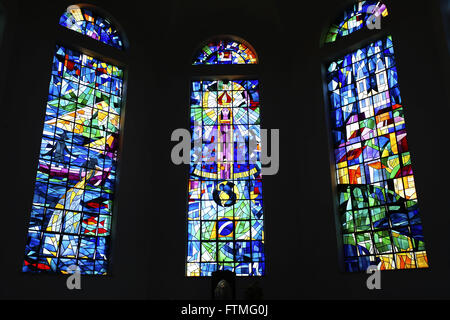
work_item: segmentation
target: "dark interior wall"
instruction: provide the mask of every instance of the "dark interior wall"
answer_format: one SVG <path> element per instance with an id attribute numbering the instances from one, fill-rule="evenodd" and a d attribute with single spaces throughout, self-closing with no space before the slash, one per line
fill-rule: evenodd
<path id="1" fill-rule="evenodd" d="M 2 193 L 3 210 L 1 240 L 2 298 L 102 298 L 209 299 L 209 279 L 192 279 L 184 277 L 186 236 L 187 166 L 174 166 L 170 160 L 172 130 L 189 126 L 189 82 L 191 75 L 190 58 L 200 42 L 216 34 L 234 34 L 247 40 L 259 53 L 263 128 L 279 128 L 281 136 L 279 174 L 264 177 L 264 186 L 267 276 L 259 280 L 266 299 L 337 298 L 449 298 L 450 256 L 448 233 L 450 222 L 446 201 L 445 181 L 449 181 L 449 172 L 445 170 L 445 144 L 449 102 L 447 93 L 449 69 L 448 58 L 438 1 L 425 1 L 420 8 L 386 0 L 392 16 L 392 29 L 413 163 L 431 269 L 382 272 L 382 290 L 375 292 L 365 289 L 365 274 L 344 274 L 339 271 L 335 225 L 322 75 L 323 51 L 318 44 L 327 24 L 348 1 L 312 1 L 304 3 L 301 12 L 293 1 L 250 0 L 243 3 L 205 2 L 178 0 L 152 2 L 134 1 L 86 1 L 106 10 L 119 21 L 128 37 L 130 47 L 125 55 L 115 54 L 117 59 L 128 63 L 128 83 L 114 240 L 112 276 L 103 277 L 82 277 L 83 290 L 76 292 L 65 289 L 65 276 L 21 274 L 21 270 L 50 75 L 51 60 L 55 44 L 64 34 L 58 27 L 58 18 L 70 1 L 40 1 L 38 5 L 25 1 L 3 0 L 8 17 L 0 53 L 0 97 L 3 120 L 3 183 L 7 190 Z M 254 279 L 238 279 L 238 298 Z M 110 51 L 92 41 L 85 42 L 99 54 Z M 77 35 L 69 35 L 66 42 L 83 40 Z"/>
<path id="2" fill-rule="evenodd" d="M 446 34 L 447 42 L 448 49 L 450 50 L 450 1 L 448 0 L 441 0 L 441 9 L 444 23 L 443 21 L 443 23 Z"/>
<path id="3" fill-rule="evenodd" d="M 1 44 L 4 31 L 4 28 L 6 21 L 5 17 L 6 18 L 3 6 L 0 2 L 0 44 Z"/>

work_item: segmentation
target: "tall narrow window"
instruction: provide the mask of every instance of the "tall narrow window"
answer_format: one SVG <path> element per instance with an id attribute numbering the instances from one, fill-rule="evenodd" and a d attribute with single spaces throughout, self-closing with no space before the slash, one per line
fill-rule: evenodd
<path id="1" fill-rule="evenodd" d="M 43 272 L 66 273 L 69 266 L 76 265 L 82 274 L 105 275 L 108 271 L 111 225 L 117 169 L 118 145 L 120 130 L 123 86 L 123 69 L 78 51 L 58 45 L 54 55 L 46 112 L 29 227 L 23 272 Z M 98 32 L 109 32 L 99 24 Z"/>
<path id="2" fill-rule="evenodd" d="M 263 276 L 265 271 L 261 165 L 260 160 L 260 116 L 259 83 L 256 79 L 231 80 L 226 77 L 216 80 L 197 80 L 191 82 L 191 104 L 190 108 L 192 139 L 193 144 L 189 179 L 187 276 L 210 276 L 214 270 L 230 270 L 241 276 Z M 227 39 L 209 42 L 195 57 L 193 64 L 257 64 L 256 54 L 250 47 L 240 42 Z"/>
<path id="3" fill-rule="evenodd" d="M 338 204 L 337 214 L 341 232 L 345 269 L 350 272 L 366 270 L 369 265 L 376 265 L 380 270 L 391 269 L 424 268 L 428 266 L 412 167 L 411 152 L 408 147 L 404 111 L 406 107 L 402 103 L 395 59 L 392 37 L 380 31 L 380 40 L 367 44 L 359 45 L 359 49 L 332 60 L 327 66 L 327 75 L 330 122 L 335 163 L 333 165 L 336 175 L 336 189 Z M 345 34 L 338 31 L 336 35 L 346 35 L 364 27 L 371 15 L 387 16 L 387 8 L 378 1 L 362 1 L 347 10 L 343 21 L 339 23 L 340 29 L 346 28 Z M 328 39 L 337 32 L 334 25 L 330 30 Z"/>

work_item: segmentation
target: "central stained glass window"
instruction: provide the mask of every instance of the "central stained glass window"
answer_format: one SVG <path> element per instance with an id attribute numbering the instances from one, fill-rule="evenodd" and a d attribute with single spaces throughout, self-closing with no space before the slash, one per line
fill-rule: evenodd
<path id="1" fill-rule="evenodd" d="M 237 81 L 219 80 L 217 81 L 193 81 L 191 88 L 191 116 L 192 146 L 189 185 L 187 276 L 210 276 L 214 270 L 233 270 L 238 276 L 263 276 L 265 271 L 261 165 L 260 160 L 260 112 L 258 80 L 241 80 Z"/>

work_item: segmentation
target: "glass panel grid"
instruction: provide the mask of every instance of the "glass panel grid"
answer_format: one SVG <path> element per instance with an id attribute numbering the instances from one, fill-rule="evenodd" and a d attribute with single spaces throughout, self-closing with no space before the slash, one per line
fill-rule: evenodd
<path id="1" fill-rule="evenodd" d="M 123 76 L 123 70 L 73 50 L 57 46 L 53 65 L 38 167 L 23 270 L 25 272 L 42 272 L 67 273 L 67 268 L 72 265 L 78 265 L 82 274 L 106 274 L 108 269 L 111 223 L 116 177 Z"/>
<path id="2" fill-rule="evenodd" d="M 363 271 L 370 265 L 377 265 L 380 270 L 390 269 L 427 268 L 428 264 L 419 212 L 410 152 L 408 148 L 405 124 L 391 35 L 354 52 L 330 64 L 328 71 L 328 89 L 334 153 L 340 219 L 346 272 Z"/>
<path id="3" fill-rule="evenodd" d="M 187 276 L 210 276 L 214 270 L 232 270 L 239 276 L 263 276 L 265 271 L 261 164 L 259 158 L 260 148 L 260 130 L 258 80 L 245 80 L 241 81 L 192 81 L 191 106 L 192 153 L 189 186 Z"/>

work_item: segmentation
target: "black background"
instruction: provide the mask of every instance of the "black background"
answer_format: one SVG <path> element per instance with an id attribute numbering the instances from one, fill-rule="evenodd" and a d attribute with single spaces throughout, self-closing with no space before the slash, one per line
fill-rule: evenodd
<path id="1" fill-rule="evenodd" d="M 105 10 L 118 21 L 128 39 L 130 49 L 122 53 L 58 26 L 60 15 L 71 2 L 66 0 L 33 2 L 29 1 L 4 0 L 7 20 L 0 53 L 0 87 L 2 178 L 0 247 L 1 297 L 9 299 L 93 298 L 150 299 L 209 299 L 210 280 L 185 278 L 186 213 L 188 166 L 174 166 L 170 159 L 172 130 L 189 126 L 189 82 L 192 75 L 191 58 L 198 46 L 209 37 L 220 34 L 233 34 L 247 40 L 257 51 L 260 61 L 258 71 L 261 84 L 262 127 L 281 129 L 280 170 L 277 175 L 264 177 L 267 276 L 259 280 L 266 299 L 427 298 L 450 298 L 450 255 L 447 153 L 449 102 L 449 58 L 438 1 L 385 1 L 390 12 L 390 32 L 393 36 L 403 102 L 428 254 L 431 268 L 424 270 L 391 271 L 382 273 L 382 290 L 370 291 L 365 287 L 366 274 L 347 274 L 340 272 L 333 203 L 328 139 L 323 91 L 322 66 L 331 53 L 344 53 L 339 48 L 321 49 L 320 41 L 330 23 L 349 1 L 277 1 L 273 0 L 223 1 L 172 0 L 160 1 L 87 1 Z M 53 51 L 56 43 L 66 43 L 91 48 L 97 55 L 113 57 L 111 61 L 128 66 L 128 83 L 116 218 L 114 231 L 112 276 L 104 277 L 82 277 L 82 291 L 66 290 L 65 276 L 22 274 L 21 272 L 48 89 Z M 237 296 L 242 299 L 244 290 L 255 279 L 237 279 Z"/>

